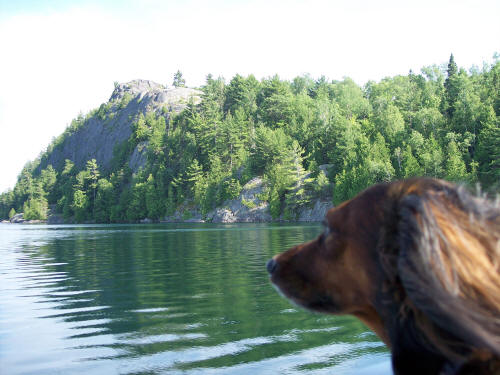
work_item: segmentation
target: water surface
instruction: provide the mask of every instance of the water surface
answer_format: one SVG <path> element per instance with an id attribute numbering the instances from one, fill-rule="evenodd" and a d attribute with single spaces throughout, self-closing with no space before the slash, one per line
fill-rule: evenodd
<path id="1" fill-rule="evenodd" d="M 377 337 L 354 318 L 319 315 L 300 310 L 278 295 L 269 283 L 265 268 L 266 259 L 294 244 L 314 238 L 321 229 L 315 225 L 292 225 L 249 224 L 227 225 L 205 224 L 117 225 L 63 225 L 59 226 L 0 224 L 0 373 L 5 374 L 329 374 L 390 374 L 389 354 Z"/>

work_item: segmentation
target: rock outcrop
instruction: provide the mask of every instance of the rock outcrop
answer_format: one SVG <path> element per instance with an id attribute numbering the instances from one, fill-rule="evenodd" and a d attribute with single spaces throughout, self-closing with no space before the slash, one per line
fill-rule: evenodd
<path id="1" fill-rule="evenodd" d="M 109 101 L 101 106 L 94 115 L 87 118 L 82 126 L 78 126 L 70 132 L 60 144 L 56 144 L 46 159 L 41 160 L 39 170 L 44 169 L 50 164 L 57 170 L 61 169 L 66 159 L 72 160 L 78 169 L 82 169 L 88 160 L 94 158 L 102 171 L 107 171 L 111 165 L 115 146 L 120 145 L 129 138 L 133 131 L 133 125 L 138 114 L 153 111 L 169 120 L 172 113 L 177 113 L 186 107 L 191 100 L 195 103 L 200 102 L 202 92 L 191 88 L 168 88 L 160 84 L 146 80 L 135 80 L 130 82 L 116 85 Z M 134 172 L 144 165 L 145 156 L 142 152 L 144 148 L 139 149 L 139 144 L 134 154 L 134 160 L 129 164 Z"/>
<path id="2" fill-rule="evenodd" d="M 298 222 L 319 222 L 323 220 L 328 210 L 333 207 L 333 203 L 329 200 L 316 200 L 311 208 L 306 207 L 299 210 L 298 217 Z"/>
<path id="3" fill-rule="evenodd" d="M 269 210 L 269 203 L 260 199 L 261 194 L 263 193 L 265 188 L 264 181 L 259 177 L 255 177 L 243 186 L 239 196 L 235 199 L 224 202 L 222 206 L 209 212 L 204 217 L 196 207 L 182 207 L 171 216 L 164 218 L 162 222 L 202 222 L 225 223 L 254 223 L 278 221 L 286 221 L 282 218 L 274 221 Z M 310 207 L 305 207 L 299 210 L 297 217 L 297 221 L 304 222 L 318 222 L 322 221 L 326 213 L 332 206 L 331 200 L 315 200 Z"/>
<path id="4" fill-rule="evenodd" d="M 215 209 L 207 214 L 207 220 L 217 223 L 248 222 L 269 222 L 273 220 L 269 212 L 269 206 L 268 202 L 262 201 L 259 197 L 263 192 L 264 188 L 263 181 L 260 177 L 255 177 L 243 186 L 242 190 L 237 199 L 224 202 L 223 207 Z"/>
<path id="5" fill-rule="evenodd" d="M 23 223 L 27 220 L 24 219 L 23 213 L 18 213 L 16 214 L 10 218 L 10 223 Z"/>

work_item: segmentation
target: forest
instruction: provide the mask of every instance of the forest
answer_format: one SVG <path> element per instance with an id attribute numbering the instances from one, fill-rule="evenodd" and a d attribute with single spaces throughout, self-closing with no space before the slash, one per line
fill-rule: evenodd
<path id="1" fill-rule="evenodd" d="M 171 117 L 159 112 L 138 113 L 133 120 L 133 132 L 131 138 L 114 146 L 112 166 L 105 170 L 91 157 L 83 168 L 77 168 L 72 160 L 67 159 L 61 168 L 43 164 L 48 154 L 69 135 L 95 116 L 106 116 L 126 105 L 127 100 L 108 104 L 75 119 L 62 135 L 56 138 L 39 157 L 24 167 L 14 188 L 0 195 L 0 219 L 6 219 L 22 211 L 25 219 L 46 219 L 49 211 L 61 214 L 67 222 L 86 223 L 112 223 L 135 222 L 145 218 L 158 221 L 182 207 L 197 207 L 204 214 L 239 195 L 243 185 L 255 176 L 262 176 L 266 187 L 260 199 L 268 202 L 273 219 L 294 220 L 298 209 L 318 198 L 331 199 L 334 206 L 373 184 L 417 176 L 429 176 L 474 186 L 479 182 L 483 191 L 494 194 L 500 191 L 500 61 L 497 55 L 494 63 L 466 70 L 458 67 L 452 54 L 447 65 L 424 67 L 419 75 L 413 72 L 366 83 L 362 88 L 349 78 L 337 81 L 303 75 L 288 81 L 275 76 L 259 80 L 252 76 L 235 76 L 228 82 L 208 74 L 199 104 L 191 103 L 181 112 Z M 138 144 L 147 148 L 147 162 L 138 172 L 132 172 L 127 161 Z M 174 86 L 186 85 L 179 71 L 174 78 Z"/>

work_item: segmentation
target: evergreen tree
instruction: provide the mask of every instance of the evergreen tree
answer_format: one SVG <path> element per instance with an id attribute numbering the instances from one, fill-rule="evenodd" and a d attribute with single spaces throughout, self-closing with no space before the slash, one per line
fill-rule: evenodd
<path id="1" fill-rule="evenodd" d="M 177 88 L 181 87 L 185 87 L 185 79 L 184 79 L 180 70 L 178 70 L 174 75 L 173 82 L 173 86 Z"/>
<path id="2" fill-rule="evenodd" d="M 145 196 L 145 200 L 147 213 L 147 217 L 154 220 L 158 220 L 164 213 L 165 209 L 156 186 L 154 178 L 150 173 L 146 181 Z"/>
<path id="3" fill-rule="evenodd" d="M 446 170 L 446 179 L 457 182 L 467 180 L 467 176 L 465 164 L 461 156 L 456 143 L 454 140 L 451 140 L 448 145 L 447 149 Z"/>
<path id="4" fill-rule="evenodd" d="M 197 183 L 203 178 L 203 172 L 201 167 L 195 158 L 187 169 L 185 177 L 184 177 L 186 189 L 190 198 L 195 197 Z"/>
<path id="5" fill-rule="evenodd" d="M 500 189 L 500 126 L 490 125 L 483 129 L 479 137 L 479 142 L 477 155 L 479 176 L 486 186 L 492 186 L 497 189 Z"/>
<path id="6" fill-rule="evenodd" d="M 89 196 L 92 200 L 91 199 L 92 209 L 92 216 L 95 217 L 95 204 L 97 189 L 97 184 L 100 174 L 97 163 L 95 159 L 92 159 L 86 162 L 86 172 L 85 177 L 88 182 Z"/>
<path id="7" fill-rule="evenodd" d="M 458 98 L 459 93 L 458 70 L 457 64 L 455 63 L 453 54 L 451 54 L 448 65 L 447 73 L 447 77 L 444 83 L 445 93 L 442 103 L 442 110 L 448 117 L 450 119 L 452 118 L 455 111 L 455 103 Z"/>
<path id="8" fill-rule="evenodd" d="M 404 152 L 402 156 L 403 160 L 403 178 L 417 177 L 423 175 L 423 170 L 416 158 L 414 156 L 410 145 L 408 145 Z"/>

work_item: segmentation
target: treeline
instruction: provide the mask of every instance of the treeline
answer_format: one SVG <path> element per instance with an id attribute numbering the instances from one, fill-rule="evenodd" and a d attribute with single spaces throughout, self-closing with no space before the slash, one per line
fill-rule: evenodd
<path id="1" fill-rule="evenodd" d="M 299 208 L 318 198 L 332 197 L 334 205 L 344 201 L 371 184 L 416 176 L 430 176 L 471 184 L 478 182 L 488 191 L 500 190 L 500 62 L 467 72 L 458 68 L 452 54 L 446 69 L 435 66 L 423 68 L 421 73 L 383 79 L 379 83 L 369 82 L 362 88 L 349 79 L 331 82 L 322 77 L 316 80 L 306 75 L 285 82 L 277 76 L 259 81 L 252 76 L 235 75 L 228 84 L 221 78 L 207 77 L 201 104 L 191 104 L 179 114 L 170 118 L 163 111 L 138 114 L 134 121 L 134 131 L 129 140 L 115 147 L 111 170 L 101 170 L 95 160 L 89 160 L 84 170 L 78 170 L 70 159 L 59 171 L 49 165 L 40 170 L 40 158 L 23 169 L 13 190 L 0 195 L 0 217 L 5 218 L 23 210 L 25 218 L 45 218 L 50 204 L 68 220 L 79 222 L 134 222 L 146 217 L 156 221 L 182 207 L 197 207 L 205 214 L 228 199 L 237 197 L 243 185 L 254 176 L 263 176 L 267 187 L 260 198 L 269 202 L 272 216 L 293 220 Z M 147 164 L 135 174 L 129 169 L 129 158 L 137 147 L 147 148 Z M 95 110 L 90 116 L 100 115 Z"/>

